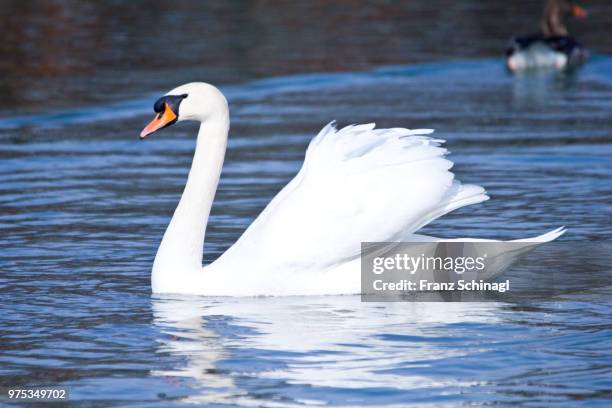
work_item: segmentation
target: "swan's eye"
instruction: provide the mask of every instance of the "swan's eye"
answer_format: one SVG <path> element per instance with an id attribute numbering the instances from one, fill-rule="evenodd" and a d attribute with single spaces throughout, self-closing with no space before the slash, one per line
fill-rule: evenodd
<path id="1" fill-rule="evenodd" d="M 178 112 L 181 101 L 186 98 L 189 94 L 183 94 L 181 95 L 166 95 L 160 98 L 155 102 L 154 107 L 154 112 L 163 114 L 165 108 L 165 104 L 168 103 L 173 112 Z"/>
<path id="2" fill-rule="evenodd" d="M 157 100 L 154 105 L 154 111 L 158 113 L 162 113 L 164 111 L 165 107 L 164 103 L 166 102 L 166 97 L 162 97 Z"/>

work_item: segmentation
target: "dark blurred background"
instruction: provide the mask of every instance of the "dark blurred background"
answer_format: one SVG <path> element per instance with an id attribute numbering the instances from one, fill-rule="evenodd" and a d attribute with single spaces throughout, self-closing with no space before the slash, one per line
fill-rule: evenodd
<path id="1" fill-rule="evenodd" d="M 529 33 L 538 30 L 543 1 L 438 0 L 422 1 L 362 1 L 358 0 L 318 1 L 139 1 L 1 0 L 0 5 L 0 26 L 3 30 L 0 45 L 0 116 L 64 107 L 71 107 L 140 96 L 147 92 L 164 90 L 182 82 L 200 80 L 215 83 L 235 83 L 257 78 L 293 73 L 327 71 L 352 71 L 380 65 L 467 58 L 501 56 L 511 35 Z M 590 0 L 582 3 L 591 14 L 586 21 L 569 21 L 570 31 L 595 52 L 605 53 L 610 51 L 609 35 L 602 35 L 612 22 L 612 2 L 605 0 Z"/>

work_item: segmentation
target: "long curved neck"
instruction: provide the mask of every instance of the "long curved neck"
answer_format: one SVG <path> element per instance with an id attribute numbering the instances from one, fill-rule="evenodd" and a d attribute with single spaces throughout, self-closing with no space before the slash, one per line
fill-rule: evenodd
<path id="1" fill-rule="evenodd" d="M 198 134 L 195 151 L 191 167 L 183 194 L 160 244 L 154 263 L 153 269 L 154 279 L 156 274 L 179 274 L 183 271 L 192 271 L 202 267 L 203 250 L 206 227 L 222 169 L 226 149 L 229 126 L 229 112 L 222 112 L 201 124 Z"/>

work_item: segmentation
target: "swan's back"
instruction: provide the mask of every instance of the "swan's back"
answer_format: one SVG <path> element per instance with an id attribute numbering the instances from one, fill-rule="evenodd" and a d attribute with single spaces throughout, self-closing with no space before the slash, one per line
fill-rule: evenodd
<path id="1" fill-rule="evenodd" d="M 328 271 L 356 260 L 359 256 L 361 241 L 395 241 L 408 240 L 413 233 L 439 216 L 465 205 L 481 202 L 488 198 L 481 186 L 461 185 L 450 171 L 452 163 L 444 157 L 448 151 L 440 146 L 444 141 L 428 137 L 434 130 L 426 129 L 411 130 L 402 128 L 376 129 L 374 124 L 346 126 L 338 131 L 333 122 L 322 129 L 309 145 L 302 168 L 292 181 L 275 197 L 235 244 L 212 265 L 216 274 L 221 269 L 234 273 L 261 277 L 278 272 L 287 277 Z"/>

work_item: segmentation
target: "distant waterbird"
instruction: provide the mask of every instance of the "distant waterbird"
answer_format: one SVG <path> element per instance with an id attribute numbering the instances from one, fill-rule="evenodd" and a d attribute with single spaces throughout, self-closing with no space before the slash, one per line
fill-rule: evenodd
<path id="1" fill-rule="evenodd" d="M 587 12 L 575 2 L 568 0 L 548 0 L 545 7 L 541 27 L 541 32 L 535 34 L 513 38 L 506 52 L 506 67 L 513 72 L 536 69 L 547 69 L 562 70 L 578 66 L 588 60 L 588 52 L 585 47 L 569 34 L 564 22 L 566 17 L 587 18 Z"/>

